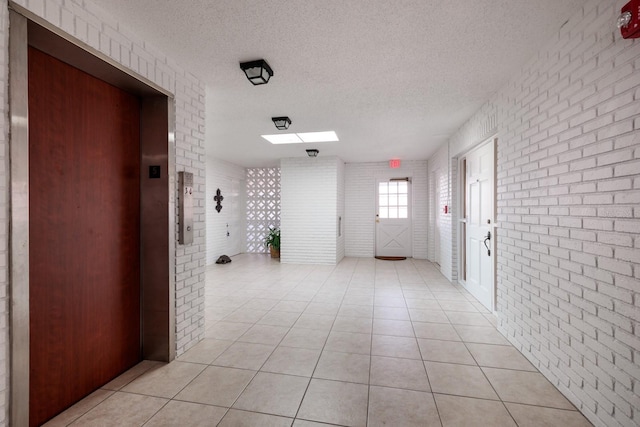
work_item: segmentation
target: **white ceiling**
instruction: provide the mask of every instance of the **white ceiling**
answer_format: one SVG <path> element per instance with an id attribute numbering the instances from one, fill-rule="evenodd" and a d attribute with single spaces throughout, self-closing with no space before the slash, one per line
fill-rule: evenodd
<path id="1" fill-rule="evenodd" d="M 275 166 L 280 158 L 306 156 L 305 148 L 318 148 L 321 156 L 336 155 L 348 162 L 386 161 L 392 158 L 407 160 L 426 159 L 555 34 L 572 13 L 581 7 L 583 0 L 268 0 L 94 0 L 97 4 L 206 83 L 206 153 L 245 167 Z M 316 144 L 271 145 L 259 136 L 277 132 L 270 117 L 288 115 L 293 123 L 289 131 L 298 132 L 336 130 L 341 142 Z M 239 68 L 239 62 L 265 58 L 275 72 L 268 85 L 252 86 Z"/>

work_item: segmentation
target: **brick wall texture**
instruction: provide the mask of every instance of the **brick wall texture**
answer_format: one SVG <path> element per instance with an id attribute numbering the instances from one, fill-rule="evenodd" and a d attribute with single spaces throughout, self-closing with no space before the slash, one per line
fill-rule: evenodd
<path id="1" fill-rule="evenodd" d="M 455 157 L 497 131 L 497 221 L 497 284 L 499 328 L 595 425 L 618 426 L 639 426 L 640 419 L 640 41 L 622 39 L 614 23 L 624 1 L 589 0 L 584 2 L 550 42 L 513 78 L 486 103 L 449 141 L 449 152 Z"/>
<path id="2" fill-rule="evenodd" d="M 449 158 L 448 145 L 445 144 L 428 160 L 429 215 L 428 259 L 439 264 L 441 273 L 448 279 L 452 280 L 454 274 L 452 260 L 453 256 L 446 256 L 452 253 L 453 233 L 454 224 L 452 220 L 452 212 L 444 213 L 444 205 L 451 207 L 451 189 L 449 178 L 451 176 L 448 164 Z M 437 248 L 438 244 L 440 256 L 437 256 Z"/>
<path id="3" fill-rule="evenodd" d="M 342 239 L 338 237 L 338 223 L 340 204 L 338 200 L 339 190 L 344 184 L 338 182 L 343 176 L 344 163 L 336 157 L 300 158 L 281 159 L 281 262 L 286 263 L 319 264 L 337 264 L 341 255 L 340 243 Z"/>

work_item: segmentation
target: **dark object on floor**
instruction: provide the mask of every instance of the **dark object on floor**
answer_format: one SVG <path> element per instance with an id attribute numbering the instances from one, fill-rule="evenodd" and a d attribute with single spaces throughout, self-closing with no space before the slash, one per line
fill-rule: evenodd
<path id="1" fill-rule="evenodd" d="M 222 255 L 217 259 L 216 264 L 224 264 L 231 263 L 232 261 L 229 256 L 226 255 Z"/>
<path id="2" fill-rule="evenodd" d="M 401 260 L 406 260 L 406 257 L 401 257 L 383 256 L 377 256 L 374 258 L 382 260 L 398 261 Z"/>

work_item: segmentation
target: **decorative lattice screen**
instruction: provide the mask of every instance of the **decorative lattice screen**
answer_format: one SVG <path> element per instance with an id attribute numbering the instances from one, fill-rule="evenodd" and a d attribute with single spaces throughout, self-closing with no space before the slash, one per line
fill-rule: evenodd
<path id="1" fill-rule="evenodd" d="M 280 227 L 280 168 L 253 168 L 247 170 L 246 180 L 247 188 L 247 253 L 262 253 L 267 252 L 267 248 L 263 244 L 264 239 L 268 231 L 269 227 Z"/>

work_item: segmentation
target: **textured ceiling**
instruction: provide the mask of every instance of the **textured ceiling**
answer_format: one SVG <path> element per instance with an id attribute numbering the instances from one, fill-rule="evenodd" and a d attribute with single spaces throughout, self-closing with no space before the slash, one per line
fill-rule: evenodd
<path id="1" fill-rule="evenodd" d="M 280 158 L 305 156 L 305 148 L 318 148 L 321 156 L 336 155 L 349 162 L 426 159 L 553 36 L 574 11 L 579 10 L 583 0 L 460 0 L 455 2 L 438 0 L 150 0 L 93 0 L 99 5 L 154 46 L 206 82 L 206 145 L 208 154 L 247 167 L 274 166 Z M 299 132 L 335 130 L 342 141 L 336 143 L 283 145 L 275 146 L 263 140 L 260 134 L 277 133 L 270 117 L 288 115 L 293 123 L 289 131 Z M 239 62 L 265 58 L 275 71 L 269 84 L 253 87 L 239 68 Z"/>

